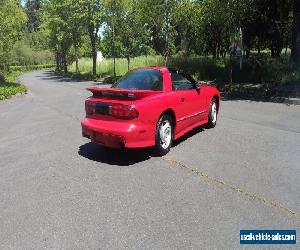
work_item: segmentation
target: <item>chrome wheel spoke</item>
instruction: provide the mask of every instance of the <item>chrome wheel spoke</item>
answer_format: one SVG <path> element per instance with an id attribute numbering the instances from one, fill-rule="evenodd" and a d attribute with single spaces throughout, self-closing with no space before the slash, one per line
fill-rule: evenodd
<path id="1" fill-rule="evenodd" d="M 217 106 L 215 102 L 214 101 L 211 107 L 211 112 L 212 122 L 215 123 L 217 119 Z"/>
<path id="2" fill-rule="evenodd" d="M 171 125 L 169 121 L 166 120 L 161 124 L 159 132 L 160 134 L 160 142 L 161 146 L 165 149 L 168 148 L 171 142 Z"/>

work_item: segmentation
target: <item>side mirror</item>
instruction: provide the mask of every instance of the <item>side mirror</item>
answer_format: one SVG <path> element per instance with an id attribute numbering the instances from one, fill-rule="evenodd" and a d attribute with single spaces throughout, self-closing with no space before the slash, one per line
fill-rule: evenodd
<path id="1" fill-rule="evenodd" d="M 196 89 L 199 90 L 200 90 L 202 85 L 201 81 L 200 81 L 196 83 Z"/>

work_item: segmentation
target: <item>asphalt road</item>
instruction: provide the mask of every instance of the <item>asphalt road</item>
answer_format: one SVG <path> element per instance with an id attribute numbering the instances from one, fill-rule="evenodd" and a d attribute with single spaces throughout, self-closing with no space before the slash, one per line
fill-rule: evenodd
<path id="1" fill-rule="evenodd" d="M 210 130 L 198 128 L 180 140 L 165 158 L 152 157 L 150 150 L 134 150 L 126 151 L 106 150 L 81 137 L 80 119 L 84 116 L 84 100 L 89 94 L 85 89 L 92 82 L 76 82 L 55 76 L 50 72 L 39 72 L 24 74 L 19 80 L 30 88 L 28 94 L 0 102 L 0 249 L 83 248 L 119 249 L 126 248 L 132 249 L 239 248 L 239 229 L 297 229 L 299 235 L 300 225 L 300 106 L 288 106 L 283 104 L 241 101 L 223 101 L 217 126 Z"/>

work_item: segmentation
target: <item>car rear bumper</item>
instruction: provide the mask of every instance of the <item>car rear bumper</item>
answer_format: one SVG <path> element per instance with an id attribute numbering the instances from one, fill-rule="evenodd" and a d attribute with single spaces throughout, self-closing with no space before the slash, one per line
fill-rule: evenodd
<path id="1" fill-rule="evenodd" d="M 102 145 L 106 147 L 117 148 L 137 148 L 154 146 L 155 128 L 150 124 L 140 124 L 128 121 L 111 121 L 99 120 L 90 118 L 86 118 L 81 121 L 82 131 L 82 136 L 88 138 L 93 142 Z"/>

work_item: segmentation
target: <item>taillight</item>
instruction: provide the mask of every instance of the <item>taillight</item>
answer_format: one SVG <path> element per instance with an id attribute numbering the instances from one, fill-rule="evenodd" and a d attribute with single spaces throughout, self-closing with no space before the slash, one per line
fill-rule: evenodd
<path id="1" fill-rule="evenodd" d="M 112 116 L 116 118 L 130 120 L 138 117 L 138 112 L 133 106 L 127 105 L 110 103 L 100 102 L 93 102 L 89 100 L 86 100 L 85 105 L 86 114 L 89 115 L 97 114 L 102 115 L 107 115 Z"/>
<path id="2" fill-rule="evenodd" d="M 92 115 L 95 111 L 95 103 L 92 102 L 88 100 L 86 100 L 85 103 L 85 110 L 87 115 Z"/>
<path id="3" fill-rule="evenodd" d="M 109 107 L 109 114 L 114 117 L 122 119 L 126 119 L 130 120 L 138 117 L 138 112 L 133 106 L 118 104 L 111 104 Z"/>

